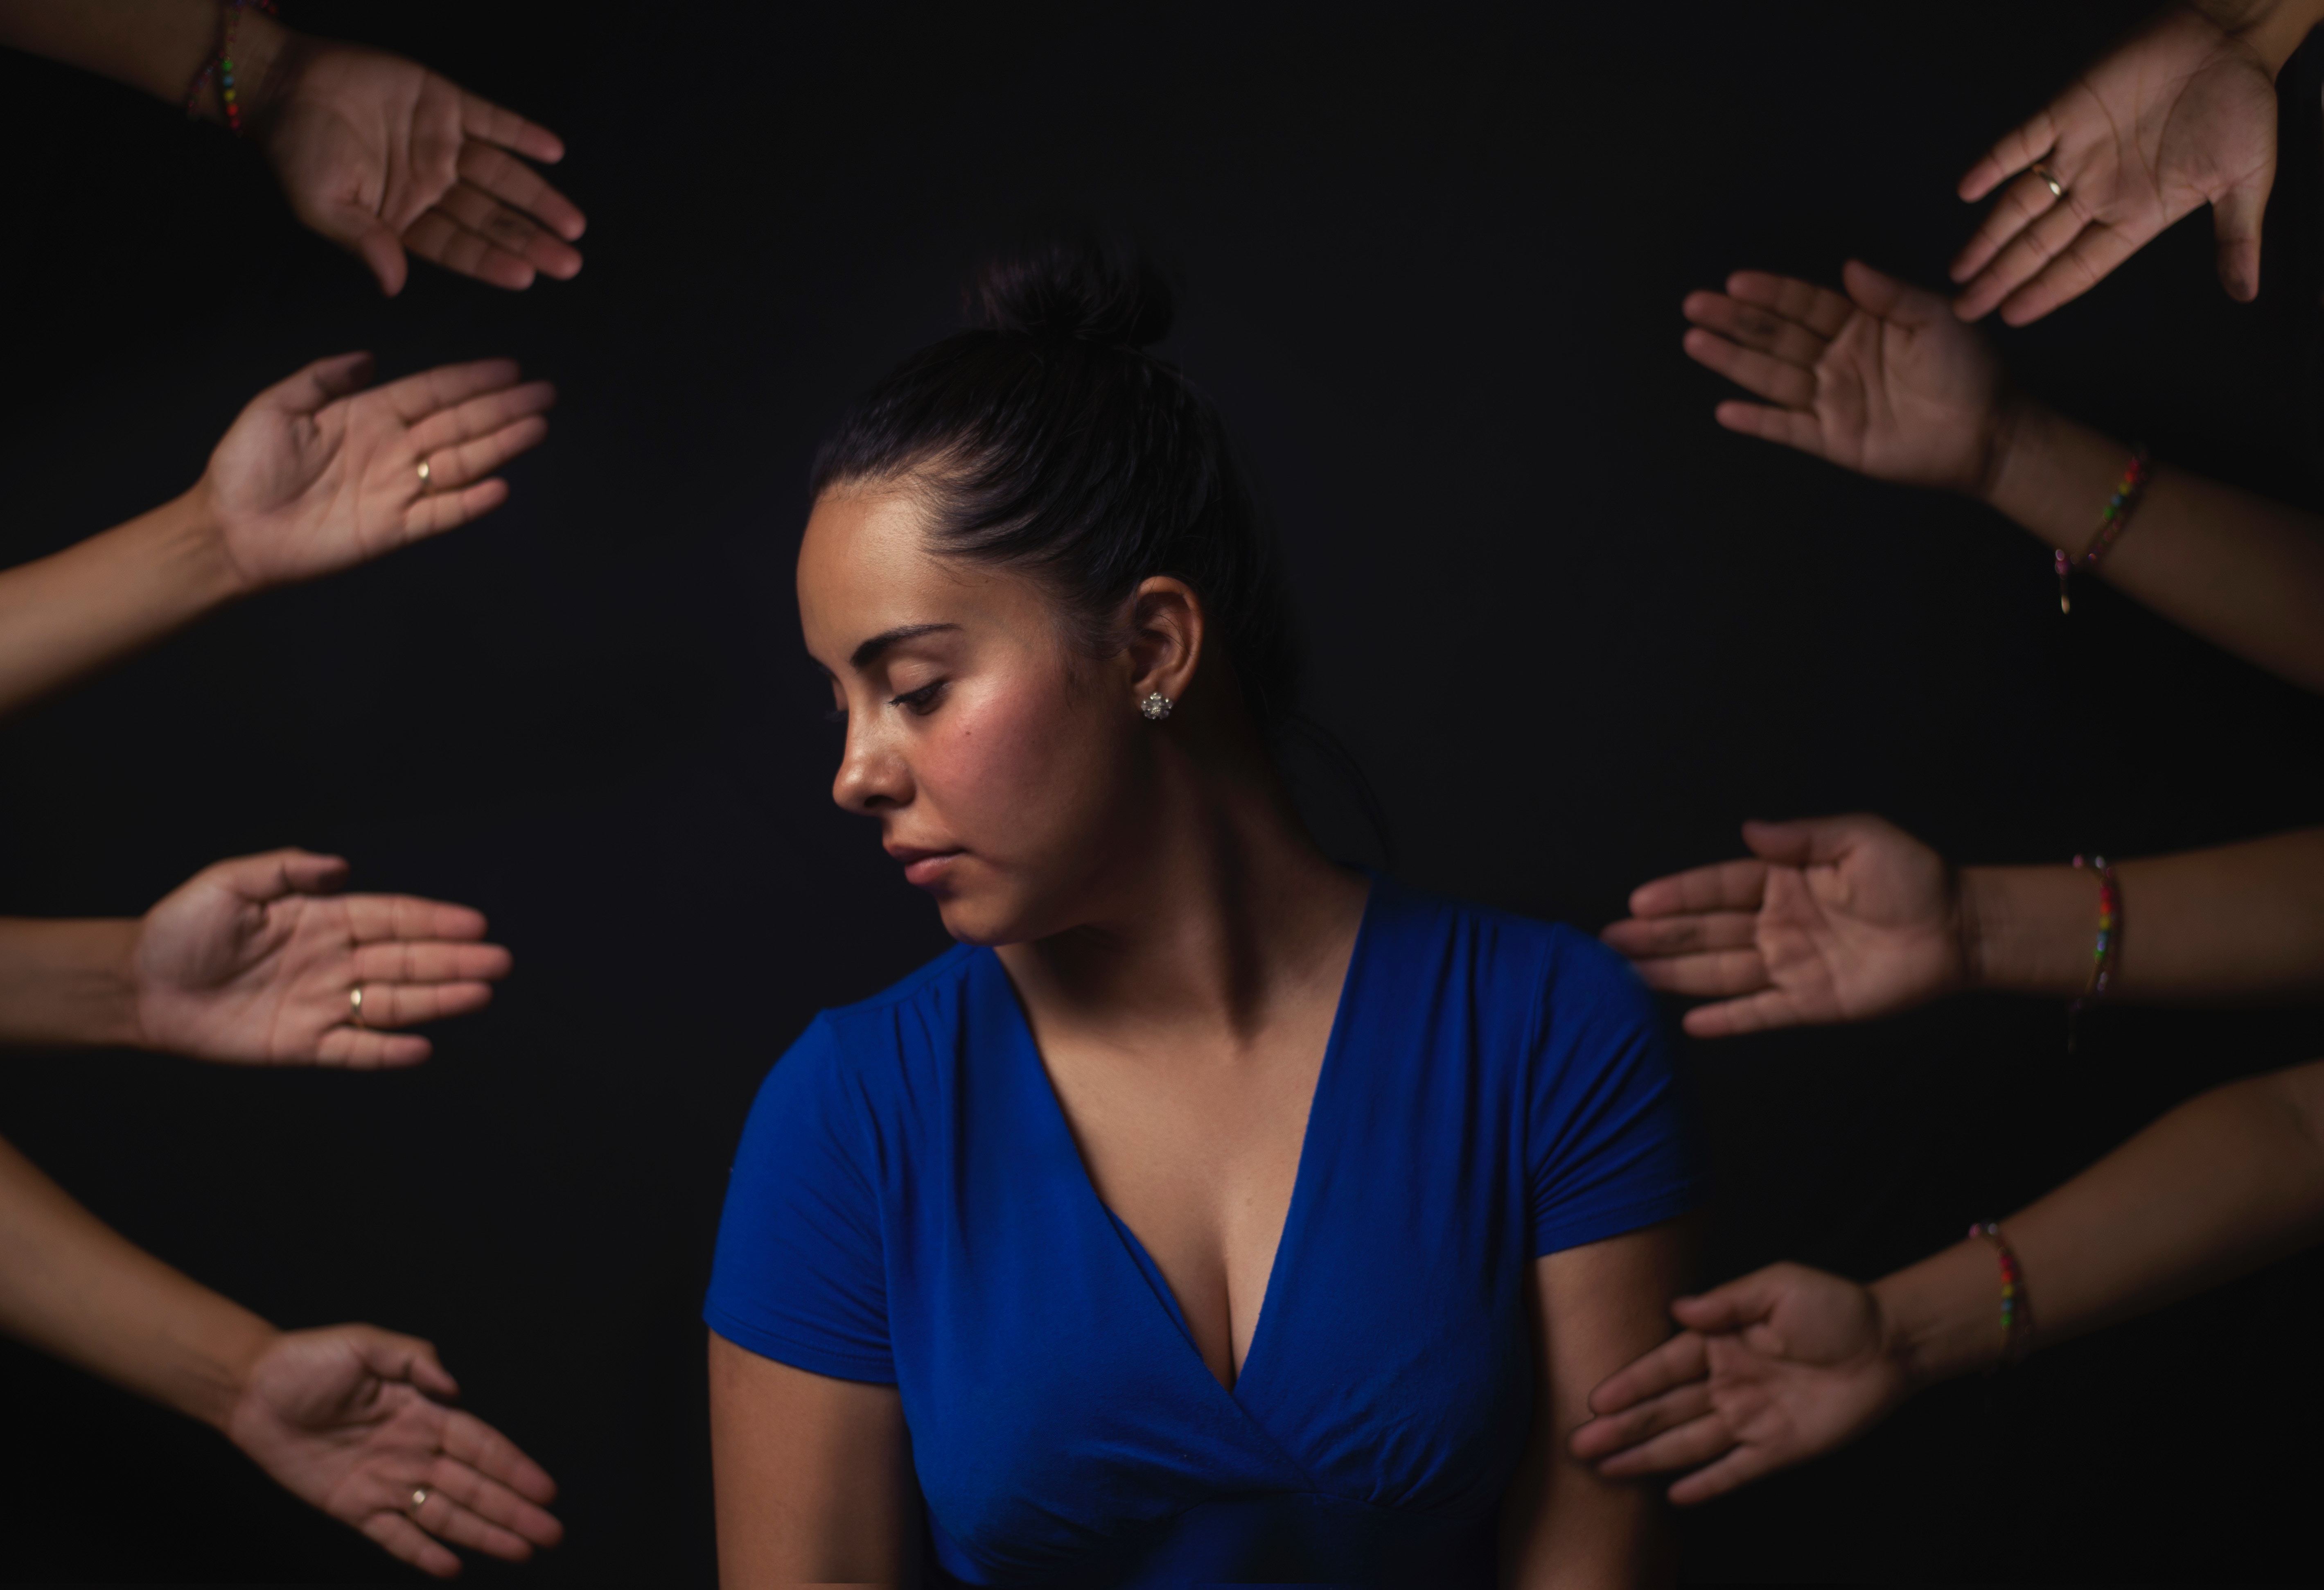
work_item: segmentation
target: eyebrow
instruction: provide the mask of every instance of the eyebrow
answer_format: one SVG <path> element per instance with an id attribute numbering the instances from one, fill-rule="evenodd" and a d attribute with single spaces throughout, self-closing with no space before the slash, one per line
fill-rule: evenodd
<path id="1" fill-rule="evenodd" d="M 904 625 L 889 630 L 864 641 L 852 652 L 850 666 L 857 671 L 863 670 L 894 646 L 933 633 L 957 630 L 960 626 L 950 622 Z"/>

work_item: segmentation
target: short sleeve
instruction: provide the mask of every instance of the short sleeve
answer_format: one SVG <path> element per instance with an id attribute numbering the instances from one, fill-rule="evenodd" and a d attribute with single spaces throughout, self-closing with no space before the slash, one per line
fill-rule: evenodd
<path id="1" fill-rule="evenodd" d="M 1531 1203 L 1531 1251 L 1536 1257 L 1603 1239 L 1675 1216 L 1699 1203 L 1702 1188 L 1696 1150 L 1651 995 L 1618 954 L 1570 929 L 1558 930 L 1537 994 L 1527 1140 Z"/>
<path id="2" fill-rule="evenodd" d="M 890 1383 L 896 1382 L 888 1323 L 884 1258 L 870 1113 L 856 1076 L 826 1017 L 819 1017 L 774 1067 L 756 1097 L 733 1167 L 703 1317 L 716 1334 L 752 1352 L 810 1372 L 848 1380 Z"/>

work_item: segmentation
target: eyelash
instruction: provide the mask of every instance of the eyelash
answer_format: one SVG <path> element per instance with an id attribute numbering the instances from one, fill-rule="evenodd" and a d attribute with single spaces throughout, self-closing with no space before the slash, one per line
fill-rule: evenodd
<path id="1" fill-rule="evenodd" d="M 918 716 L 924 716 L 933 709 L 936 695 L 942 689 L 945 681 L 940 679 L 890 699 L 890 705 L 902 707 Z"/>

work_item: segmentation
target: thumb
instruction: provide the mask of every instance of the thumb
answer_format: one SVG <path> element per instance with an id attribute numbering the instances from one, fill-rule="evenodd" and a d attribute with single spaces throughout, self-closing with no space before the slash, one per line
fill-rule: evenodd
<path id="1" fill-rule="evenodd" d="M 355 254 L 372 271 L 386 296 L 394 297 L 405 283 L 409 266 L 400 238 L 372 211 L 364 206 L 346 203 L 329 203 L 310 207 L 305 217 L 315 231 Z"/>
<path id="2" fill-rule="evenodd" d="M 1850 259 L 1842 265 L 1842 282 L 1850 299 L 1866 312 L 1909 329 L 1919 329 L 1932 322 L 1943 308 L 1943 301 L 1858 260 Z"/>
<path id="3" fill-rule="evenodd" d="M 1673 1317 L 1690 1330 L 1707 1334 L 1731 1333 L 1767 1319 L 1784 1292 L 1784 1266 L 1772 1266 L 1700 1295 L 1674 1299 L 1670 1307 Z"/>
<path id="4" fill-rule="evenodd" d="M 1746 844 L 1756 855 L 1771 862 L 1797 867 L 1833 860 L 1844 853 L 1854 836 L 1855 821 L 1849 818 L 1823 818 L 1777 822 L 1748 819 L 1741 829 Z"/>
<path id="5" fill-rule="evenodd" d="M 2264 168 L 2255 176 L 2219 195 L 2213 206 L 2217 265 L 2221 282 L 2231 298 L 2242 302 L 2255 299 L 2259 290 L 2262 222 L 2273 177 L 2272 168 Z"/>
<path id="6" fill-rule="evenodd" d="M 458 1385 L 441 1364 L 431 1342 L 365 1325 L 346 1327 L 365 1368 L 383 1380 L 408 1382 L 432 1397 L 444 1400 L 457 1399 Z"/>
<path id="7" fill-rule="evenodd" d="M 374 366 L 373 356 L 366 352 L 355 352 L 318 359 L 261 393 L 254 406 L 263 404 L 300 415 L 313 415 L 331 402 L 362 389 L 370 382 Z"/>
<path id="8" fill-rule="evenodd" d="M 311 894 L 328 892 L 344 883 L 349 865 L 344 859 L 290 848 L 216 863 L 205 872 L 244 900 L 263 904 L 294 893 Z"/>

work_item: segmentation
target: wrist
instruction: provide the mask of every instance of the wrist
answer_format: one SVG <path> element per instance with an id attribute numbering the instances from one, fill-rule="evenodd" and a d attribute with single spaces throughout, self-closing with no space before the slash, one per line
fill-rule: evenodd
<path id="1" fill-rule="evenodd" d="M 2272 78 L 2277 75 L 2308 34 L 2324 17 L 2324 5 L 2318 0 L 2191 0 L 2191 8 L 2258 58 Z"/>
<path id="2" fill-rule="evenodd" d="M 226 517 L 219 510 L 212 480 L 207 470 L 201 479 L 165 510 L 174 555 L 184 563 L 189 589 L 204 598 L 206 606 L 240 599 L 263 589 L 266 582 L 244 569 L 235 557 Z"/>
<path id="3" fill-rule="evenodd" d="M 2033 504 L 2041 500 L 2047 476 L 2054 472 L 2051 458 L 2054 438 L 2053 413 L 2046 406 L 2029 395 L 2012 390 L 1997 403 L 1985 477 L 1971 495 L 2006 515 L 2024 523 Z"/>
<path id="4" fill-rule="evenodd" d="M 1997 1325 L 1999 1285 L 1994 1259 L 1982 1243 L 1962 1243 L 1871 1284 L 1869 1289 L 1878 1317 L 1880 1350 L 1912 1391 L 1998 1364 L 2005 1345 Z"/>
<path id="5" fill-rule="evenodd" d="M 175 1399 L 180 1411 L 235 1439 L 235 1415 L 249 1391 L 257 1364 L 284 1333 L 254 1314 L 231 1304 L 232 1317 L 221 1319 L 213 1338 L 200 1344 L 189 1361 L 181 1396 Z"/>

